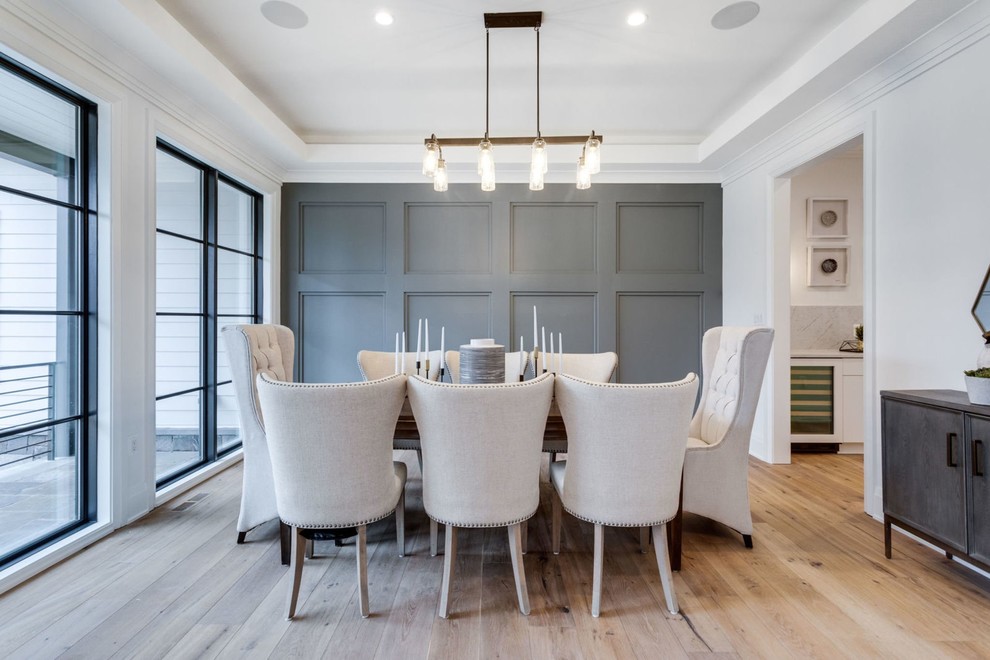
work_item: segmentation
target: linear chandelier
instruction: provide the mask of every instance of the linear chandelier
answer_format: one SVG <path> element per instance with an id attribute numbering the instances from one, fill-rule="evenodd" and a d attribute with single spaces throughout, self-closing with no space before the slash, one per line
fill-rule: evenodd
<path id="1" fill-rule="evenodd" d="M 497 145 L 532 145 L 529 181 L 529 190 L 538 191 L 544 188 L 544 176 L 548 170 L 547 145 L 582 144 L 582 150 L 577 162 L 576 185 L 578 189 L 590 189 L 591 175 L 600 172 L 602 136 L 592 131 L 589 135 L 575 136 L 543 136 L 540 129 L 540 28 L 542 21 L 542 12 L 513 12 L 509 13 L 484 13 L 486 33 L 486 105 L 485 132 L 483 138 L 438 138 L 435 133 L 425 140 L 422 173 L 433 179 L 434 191 L 442 192 L 448 190 L 448 172 L 441 148 L 479 145 L 478 173 L 481 177 L 481 187 L 483 191 L 493 191 L 495 187 L 495 166 L 493 148 Z M 536 135 L 531 137 L 489 137 L 490 80 L 490 29 L 521 28 L 532 27 L 536 34 Z"/>

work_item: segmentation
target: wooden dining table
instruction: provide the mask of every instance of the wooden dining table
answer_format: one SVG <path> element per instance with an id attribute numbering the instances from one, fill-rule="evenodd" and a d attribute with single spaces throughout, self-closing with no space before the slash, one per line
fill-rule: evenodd
<path id="1" fill-rule="evenodd" d="M 542 452 L 553 455 L 567 452 L 567 434 L 565 425 L 555 400 L 551 405 L 544 433 Z M 407 398 L 400 413 L 394 433 L 393 448 L 399 450 L 420 450 L 420 438 L 418 428 Z M 681 566 L 682 508 L 683 483 L 680 489 L 678 508 L 675 517 L 667 525 L 667 540 L 670 558 L 671 570 L 679 571 Z"/>

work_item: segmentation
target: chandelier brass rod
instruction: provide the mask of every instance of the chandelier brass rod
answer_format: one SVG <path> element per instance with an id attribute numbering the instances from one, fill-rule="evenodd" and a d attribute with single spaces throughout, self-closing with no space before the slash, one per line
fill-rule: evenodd
<path id="1" fill-rule="evenodd" d="M 489 136 L 489 113 L 490 103 L 489 99 L 490 95 L 490 30 L 486 29 L 486 111 L 485 134 L 485 140 L 487 140 Z"/>
<path id="2" fill-rule="evenodd" d="M 455 138 L 431 138 L 424 139 L 424 144 L 428 144 L 435 139 L 437 145 L 450 147 L 477 146 L 482 138 L 465 138 L 461 137 Z M 531 136 L 527 137 L 488 137 L 487 139 L 494 145 L 512 146 L 519 145 L 531 146 L 536 137 Z M 588 139 L 590 135 L 581 135 L 579 136 L 542 136 L 543 140 L 549 145 L 584 144 Z M 601 143 L 605 142 L 602 135 L 592 133 Z"/>

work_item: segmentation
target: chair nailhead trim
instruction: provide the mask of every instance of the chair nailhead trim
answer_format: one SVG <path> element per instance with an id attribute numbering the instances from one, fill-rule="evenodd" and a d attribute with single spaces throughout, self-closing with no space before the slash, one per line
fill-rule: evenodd
<path id="1" fill-rule="evenodd" d="M 577 514 L 565 506 L 561 505 L 563 509 L 572 516 L 586 522 L 608 526 L 621 527 L 651 527 L 664 524 L 673 520 L 675 516 L 656 522 L 634 523 L 601 521 L 585 517 Z"/>
<path id="2" fill-rule="evenodd" d="M 335 389 L 358 388 L 366 387 L 370 385 L 377 384 L 402 377 L 400 374 L 391 375 L 381 379 L 373 381 L 346 383 L 293 383 L 274 380 L 270 379 L 267 375 L 261 374 L 267 384 L 290 388 L 305 389 Z"/>
<path id="3" fill-rule="evenodd" d="M 679 381 L 664 383 L 632 384 L 623 384 L 604 382 L 587 381 L 565 373 L 557 376 L 558 378 L 562 378 L 605 389 L 620 390 L 618 389 L 637 390 L 660 389 L 670 389 L 684 386 L 693 382 L 697 377 L 693 372 L 689 376 Z"/>
<path id="4" fill-rule="evenodd" d="M 532 518 L 536 514 L 536 509 L 531 513 L 524 517 L 506 522 L 481 524 L 452 522 L 434 517 L 427 512 L 428 517 L 432 520 L 440 524 L 454 527 L 471 528 L 488 528 L 505 527 L 524 522 Z"/>
<path id="5" fill-rule="evenodd" d="M 379 516 L 361 521 L 335 525 L 314 525 L 302 523 L 295 523 L 280 517 L 281 522 L 292 527 L 298 527 L 306 529 L 336 529 L 360 526 L 370 524 L 386 518 L 394 513 L 396 509 L 393 509 Z"/>

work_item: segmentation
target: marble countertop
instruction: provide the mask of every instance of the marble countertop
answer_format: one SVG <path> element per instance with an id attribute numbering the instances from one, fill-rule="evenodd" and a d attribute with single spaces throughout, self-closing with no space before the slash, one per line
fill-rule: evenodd
<path id="1" fill-rule="evenodd" d="M 837 349 L 792 349 L 790 357 L 794 358 L 839 359 L 862 359 L 863 353 L 840 351 Z"/>

